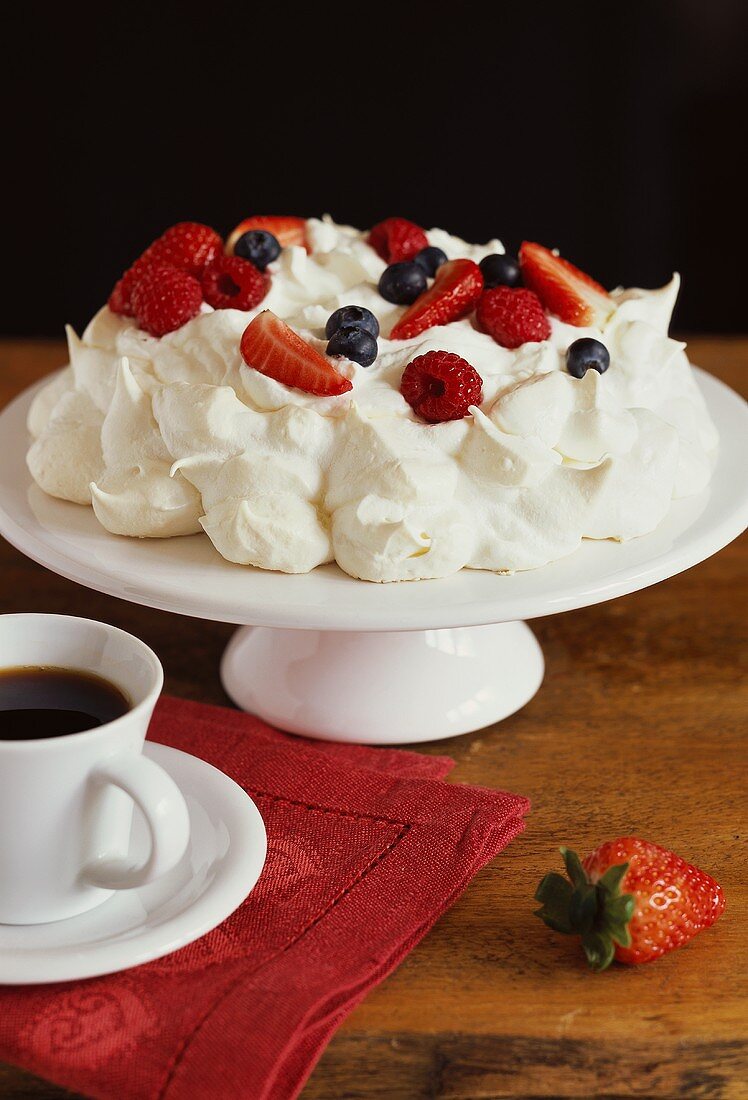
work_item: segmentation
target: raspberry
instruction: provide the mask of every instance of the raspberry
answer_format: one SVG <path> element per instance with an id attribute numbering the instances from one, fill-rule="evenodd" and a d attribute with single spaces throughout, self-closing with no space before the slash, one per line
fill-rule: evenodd
<path id="1" fill-rule="evenodd" d="M 150 261 L 173 266 L 199 278 L 206 266 L 214 260 L 223 250 L 222 239 L 217 232 L 208 226 L 192 222 L 181 222 L 167 229 L 146 251 Z"/>
<path id="2" fill-rule="evenodd" d="M 383 260 L 390 263 L 413 259 L 416 254 L 428 246 L 428 240 L 424 231 L 414 223 L 404 218 L 392 217 L 380 222 L 370 230 L 368 242 Z"/>
<path id="3" fill-rule="evenodd" d="M 476 314 L 478 326 L 503 347 L 514 349 L 527 342 L 539 342 L 550 338 L 551 326 L 540 300 L 535 293 L 527 289 L 498 286 L 483 293 L 478 303 Z"/>
<path id="4" fill-rule="evenodd" d="M 479 405 L 482 401 L 482 379 L 475 369 L 465 360 L 456 354 L 443 351 L 431 351 L 417 357 L 405 367 L 401 380 L 400 391 L 405 399 L 422 418 L 433 423 L 459 419 L 466 416 L 471 405 Z"/>
<path id="5" fill-rule="evenodd" d="M 108 299 L 108 305 L 110 310 L 114 313 L 127 316 L 132 315 L 131 293 L 135 280 L 131 278 L 128 280 L 127 274 L 121 277 L 115 285 Z"/>
<path id="6" fill-rule="evenodd" d="M 160 337 L 181 327 L 199 312 L 203 299 L 200 283 L 195 277 L 170 265 L 150 266 L 136 282 L 132 294 L 132 305 L 138 325 L 152 336 Z"/>
<path id="7" fill-rule="evenodd" d="M 169 265 L 199 277 L 206 266 L 223 251 L 222 239 L 213 229 L 200 223 L 182 222 L 171 227 L 147 248 L 116 284 L 108 300 L 109 307 L 113 312 L 128 316 L 134 315 L 133 294 L 135 286 L 145 271 L 156 265 Z"/>
<path id="8" fill-rule="evenodd" d="M 114 313 L 130 317 L 134 315 L 132 300 L 133 291 L 140 276 L 151 266 L 146 257 L 147 253 L 130 267 L 116 283 L 108 299 L 108 306 Z"/>
<path id="9" fill-rule="evenodd" d="M 208 265 L 201 277 L 201 283 L 204 296 L 209 305 L 216 309 L 232 308 L 242 310 L 250 310 L 261 302 L 268 290 L 269 280 L 260 273 L 252 263 L 237 256 L 225 256 L 221 255 Z"/>

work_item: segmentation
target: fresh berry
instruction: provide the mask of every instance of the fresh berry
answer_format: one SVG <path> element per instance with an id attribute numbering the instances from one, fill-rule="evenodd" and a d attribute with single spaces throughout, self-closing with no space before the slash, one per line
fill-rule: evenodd
<path id="1" fill-rule="evenodd" d="M 377 358 L 378 348 L 376 339 L 369 332 L 362 328 L 350 326 L 345 326 L 340 328 L 331 336 L 325 352 L 330 356 L 346 358 L 364 367 L 372 365 Z"/>
<path id="2" fill-rule="evenodd" d="M 400 392 L 418 415 L 432 423 L 460 419 L 466 416 L 471 406 L 482 403 L 482 379 L 475 369 L 464 359 L 454 353 L 443 351 L 431 351 L 417 357 L 406 366 L 401 379 Z"/>
<path id="3" fill-rule="evenodd" d="M 205 268 L 223 250 L 223 243 L 218 233 L 207 225 L 193 222 L 183 222 L 170 227 L 150 246 L 143 258 L 147 256 L 150 262 L 170 265 L 199 278 Z"/>
<path id="4" fill-rule="evenodd" d="M 318 396 L 340 395 L 352 389 L 351 381 L 338 373 L 329 361 L 300 337 L 279 318 L 269 310 L 264 310 L 247 325 L 241 340 L 241 353 L 245 363 L 251 368 L 284 384 Z"/>
<path id="5" fill-rule="evenodd" d="M 574 377 L 579 379 L 583 378 L 589 369 L 595 369 L 601 374 L 605 372 L 610 365 L 610 356 L 608 350 L 603 343 L 595 339 L 585 337 L 574 341 L 567 350 L 567 371 Z"/>
<path id="6" fill-rule="evenodd" d="M 569 262 L 537 243 L 523 242 L 519 254 L 520 265 L 524 284 L 536 293 L 546 308 L 564 322 L 580 327 L 601 327 L 610 315 L 615 305 L 601 285 Z"/>
<path id="7" fill-rule="evenodd" d="M 562 933 L 579 934 L 590 966 L 595 970 L 604 970 L 614 959 L 629 964 L 649 962 L 686 943 L 699 931 L 713 924 L 724 911 L 725 901 L 722 889 L 713 878 L 667 849 L 636 837 L 624 837 L 602 844 L 581 863 L 576 853 L 561 848 L 569 879 L 555 872 L 545 875 L 534 896 L 542 907 L 535 912 L 548 926 Z"/>
<path id="8" fill-rule="evenodd" d="M 354 327 L 363 329 L 371 334 L 375 340 L 379 335 L 380 327 L 377 319 L 373 313 L 364 307 L 353 305 L 341 307 L 333 312 L 326 323 L 325 334 L 329 340 L 341 327 Z"/>
<path id="9" fill-rule="evenodd" d="M 251 310 L 261 302 L 268 290 L 268 279 L 261 274 L 253 264 L 237 255 L 229 256 L 221 254 L 204 270 L 201 281 L 205 301 L 215 309 L 228 309 Z"/>
<path id="10" fill-rule="evenodd" d="M 226 246 L 227 253 L 233 254 L 236 242 L 243 234 L 251 230 L 259 229 L 266 230 L 276 238 L 282 248 L 297 246 L 303 247 L 308 249 L 306 239 L 306 220 L 300 217 L 279 215 L 261 215 L 245 219 L 236 226 L 227 239 Z"/>
<path id="11" fill-rule="evenodd" d="M 138 326 L 154 337 L 160 337 L 179 328 L 199 313 L 203 298 L 201 286 L 197 278 L 170 265 L 154 265 L 145 270 L 133 288 L 132 297 L 132 306 Z"/>
<path id="12" fill-rule="evenodd" d="M 112 312 L 126 316 L 133 316 L 134 312 L 133 303 L 133 291 L 139 279 L 152 265 L 147 259 L 147 250 L 122 276 L 115 285 L 108 299 L 108 306 Z"/>
<path id="13" fill-rule="evenodd" d="M 154 266 L 168 265 L 198 277 L 209 263 L 223 250 L 220 236 L 208 226 L 193 222 L 182 222 L 171 227 L 155 240 L 124 274 L 115 286 L 109 298 L 108 305 L 113 312 L 128 316 L 134 315 L 133 292 L 136 285 L 145 272 Z"/>
<path id="14" fill-rule="evenodd" d="M 414 258 L 414 262 L 421 266 L 428 277 L 433 278 L 438 268 L 447 262 L 447 255 L 443 250 L 435 246 L 428 246 L 417 253 Z"/>
<path id="15" fill-rule="evenodd" d="M 467 316 L 473 309 L 481 294 L 483 282 L 478 265 L 468 259 L 458 259 L 444 263 L 438 270 L 433 285 L 422 294 L 401 317 L 391 332 L 391 339 L 405 339 L 414 337 L 432 327 L 449 323 Z"/>
<path id="16" fill-rule="evenodd" d="M 492 254 L 485 257 L 479 264 L 484 280 L 484 285 L 488 289 L 501 285 L 515 287 L 521 284 L 521 275 L 519 263 L 515 258 L 507 254 Z"/>
<path id="17" fill-rule="evenodd" d="M 131 298 L 132 288 L 136 280 L 132 278 L 128 280 L 128 275 L 126 272 L 116 283 L 108 298 L 108 305 L 110 310 L 115 313 L 121 315 L 128 316 L 132 314 L 132 305 Z"/>
<path id="18" fill-rule="evenodd" d="M 528 289 L 500 286 L 484 292 L 478 303 L 476 315 L 479 328 L 493 337 L 497 343 L 506 348 L 514 349 L 527 342 L 537 342 L 549 339 L 551 332 L 550 322 L 537 295 Z"/>
<path id="19" fill-rule="evenodd" d="M 403 305 L 413 303 L 427 288 L 427 277 L 422 268 L 414 262 L 406 261 L 401 261 L 392 264 L 385 269 L 380 278 L 378 288 L 380 295 L 386 300 L 395 304 Z"/>
<path id="20" fill-rule="evenodd" d="M 368 243 L 387 264 L 413 259 L 417 253 L 428 247 L 428 240 L 423 229 L 407 219 L 396 217 L 391 217 L 374 226 L 369 232 Z"/>
<path id="21" fill-rule="evenodd" d="M 266 230 L 260 229 L 255 229 L 247 231 L 238 238 L 234 246 L 234 254 L 252 263 L 259 271 L 264 272 L 268 264 L 274 261 L 280 255 L 281 245 L 275 236 Z"/>

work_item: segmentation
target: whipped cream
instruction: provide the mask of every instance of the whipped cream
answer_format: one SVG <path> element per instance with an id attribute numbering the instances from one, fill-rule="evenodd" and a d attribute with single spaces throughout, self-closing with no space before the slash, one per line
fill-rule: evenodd
<path id="1" fill-rule="evenodd" d="M 213 310 L 208 306 L 182 328 L 157 340 L 105 307 L 93 318 L 80 339 L 68 329 L 70 365 L 39 392 L 29 413 L 29 469 L 40 487 L 53 496 L 93 506 L 98 521 L 112 533 L 141 537 L 167 537 L 204 531 L 220 554 L 232 562 L 298 574 L 334 560 L 351 576 L 377 582 L 441 577 L 466 567 L 506 572 L 539 567 L 574 551 L 583 538 L 626 540 L 652 531 L 666 515 L 673 498 L 701 491 L 711 476 L 718 440 L 682 345 L 667 332 L 680 281 L 676 275 L 662 290 L 614 290 L 614 309 L 602 329 L 581 329 L 551 318 L 551 339 L 508 351 L 465 320 L 429 330 L 411 340 L 391 341 L 388 336 L 404 309 L 381 299 L 376 286 L 385 265 L 357 229 L 310 218 L 305 231 L 311 250 L 288 247 L 270 267 L 272 288 L 256 311 Z M 332 311 L 352 303 L 374 311 L 381 325 L 378 359 L 369 369 L 344 360 L 337 366 L 353 383 L 350 393 L 322 399 L 288 387 L 245 366 L 238 349 L 243 330 L 260 309 L 271 308 L 318 350 L 325 351 L 324 325 Z M 430 425 L 420 420 L 398 391 L 403 368 L 416 356 L 432 350 L 454 351 L 470 362 L 483 379 L 483 403 L 462 420 Z M 583 335 L 604 341 L 612 357 L 608 372 L 575 379 L 565 369 L 565 349 Z M 451 258 L 473 258 L 504 251 L 499 240 L 472 246 L 436 228 L 426 235 Z"/>

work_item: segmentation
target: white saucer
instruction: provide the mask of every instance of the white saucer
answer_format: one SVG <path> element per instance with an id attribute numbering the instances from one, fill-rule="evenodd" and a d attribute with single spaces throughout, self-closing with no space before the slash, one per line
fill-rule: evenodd
<path id="1" fill-rule="evenodd" d="M 0 926 L 0 984 L 35 984 L 88 978 L 127 969 L 166 955 L 190 943 L 216 927 L 240 905 L 257 882 L 265 861 L 268 840 L 261 815 L 249 796 L 236 783 L 210 764 L 176 749 L 148 743 L 145 752 L 171 775 L 184 794 L 190 814 L 191 836 L 189 848 L 179 865 L 157 882 L 146 887 L 119 892 L 94 910 L 68 920 L 33 926 Z M 139 861 L 147 851 L 147 829 L 136 813 L 130 853 Z"/>

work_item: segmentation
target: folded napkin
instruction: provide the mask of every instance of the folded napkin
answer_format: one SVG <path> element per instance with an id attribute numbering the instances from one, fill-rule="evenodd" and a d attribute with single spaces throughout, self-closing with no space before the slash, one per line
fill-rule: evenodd
<path id="1" fill-rule="evenodd" d="M 251 795 L 264 817 L 269 843 L 267 862 L 256 888 L 232 916 L 202 939 L 166 957 L 126 972 L 85 981 L 41 986 L 0 988 L 0 1058 L 90 1097 L 177 1100 L 202 1099 L 288 1100 L 297 1095 L 337 1026 L 370 989 L 392 971 L 464 889 L 476 872 L 522 830 L 528 801 L 512 794 L 443 783 L 452 761 L 403 751 L 306 741 L 286 735 L 241 712 L 165 698 L 158 705 L 149 738 L 200 757 L 227 773 Z"/>

